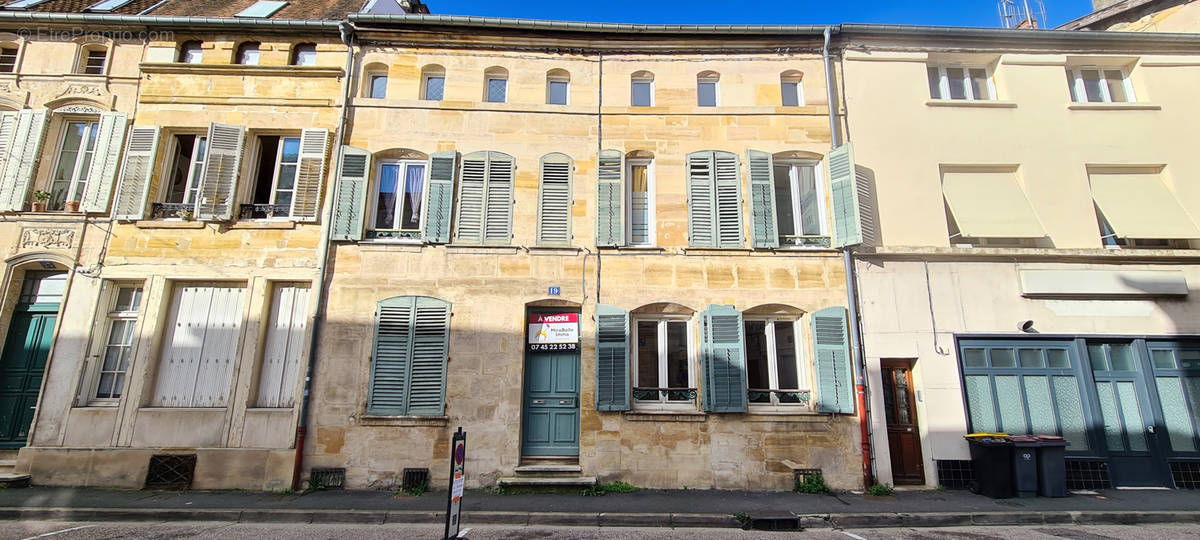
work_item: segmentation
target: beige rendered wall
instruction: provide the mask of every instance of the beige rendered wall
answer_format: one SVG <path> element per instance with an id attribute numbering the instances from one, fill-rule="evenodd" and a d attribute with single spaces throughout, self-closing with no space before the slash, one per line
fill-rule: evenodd
<path id="1" fill-rule="evenodd" d="M 1186 33 L 1194 33 L 1200 31 L 1200 3 L 1193 1 L 1177 5 L 1144 16 L 1136 20 L 1120 22 L 1109 25 L 1105 30 L 1110 31 L 1153 32 Z"/>

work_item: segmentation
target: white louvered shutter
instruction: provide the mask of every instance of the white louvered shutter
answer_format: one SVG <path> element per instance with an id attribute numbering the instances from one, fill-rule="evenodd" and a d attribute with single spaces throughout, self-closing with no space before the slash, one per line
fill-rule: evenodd
<path id="1" fill-rule="evenodd" d="M 149 190 L 159 138 L 160 129 L 154 125 L 145 127 L 134 127 L 130 131 L 114 203 L 113 218 L 123 220 L 137 220 L 142 218 Z"/>
<path id="2" fill-rule="evenodd" d="M 205 158 L 200 189 L 200 199 L 197 206 L 197 219 L 211 221 L 228 220 L 232 218 L 234 206 L 234 198 L 245 134 L 245 127 L 214 123 L 210 125 L 207 141 L 207 152 Z"/>
<path id="3" fill-rule="evenodd" d="M 257 406 L 266 408 L 289 407 L 293 406 L 299 366 L 304 346 L 304 337 L 307 326 L 308 287 L 281 286 L 275 288 L 265 343 L 260 375 Z"/>
<path id="4" fill-rule="evenodd" d="M 0 175 L 0 211 L 21 211 L 25 209 L 26 201 L 44 136 L 47 117 L 46 110 L 22 110 L 18 112 L 11 140 L 11 144 Z"/>
<path id="5" fill-rule="evenodd" d="M 88 170 L 86 183 L 80 207 L 84 213 L 101 213 L 109 211 L 109 204 L 120 163 L 121 152 L 126 132 L 127 116 L 122 113 L 102 113 L 97 128 L 98 132 L 94 148 L 93 157 Z"/>
<path id="6" fill-rule="evenodd" d="M 716 248 L 716 217 L 713 160 L 713 151 L 691 153 L 687 157 L 687 178 L 689 229 L 689 246 L 696 248 Z"/>
<path id="7" fill-rule="evenodd" d="M 744 242 L 742 220 L 741 188 L 739 158 L 736 154 L 725 152 L 714 152 L 715 187 L 717 247 L 724 248 L 744 248 Z"/>
<path id="8" fill-rule="evenodd" d="M 552 153 L 541 158 L 538 204 L 538 217 L 537 246 L 566 246 L 571 244 L 571 220 L 573 164 L 571 158 L 562 153 Z"/>
<path id="9" fill-rule="evenodd" d="M 296 182 L 290 217 L 296 220 L 310 222 L 316 220 L 319 211 L 329 138 L 328 129 L 305 129 L 301 133 Z"/>
<path id="10" fill-rule="evenodd" d="M 481 244 L 483 239 L 484 211 L 488 152 L 482 151 L 465 155 L 462 159 L 462 171 L 460 177 L 458 193 L 458 207 L 456 213 L 456 224 L 454 235 L 456 242 L 467 244 Z"/>

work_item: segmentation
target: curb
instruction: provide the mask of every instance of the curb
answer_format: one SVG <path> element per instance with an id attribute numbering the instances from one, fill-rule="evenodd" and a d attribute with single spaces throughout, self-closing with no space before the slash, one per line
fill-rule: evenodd
<path id="1" fill-rule="evenodd" d="M 251 523 L 376 524 L 430 524 L 443 522 L 444 513 L 432 511 L 254 509 L 250 510 L 206 509 L 28 508 L 0 507 L 0 520 L 130 522 L 161 522 L 194 521 Z M 799 520 L 800 527 L 807 529 L 849 529 L 902 527 L 915 528 L 973 526 L 1073 525 L 1128 525 L 1158 523 L 1200 524 L 1200 511 L 1050 511 L 1046 512 L 941 512 L 919 513 L 797 514 L 782 516 Z M 489 511 L 467 511 L 463 513 L 463 523 L 483 525 L 540 525 L 606 527 L 739 528 L 742 524 L 731 515 L 678 513 L 624 513 Z"/>

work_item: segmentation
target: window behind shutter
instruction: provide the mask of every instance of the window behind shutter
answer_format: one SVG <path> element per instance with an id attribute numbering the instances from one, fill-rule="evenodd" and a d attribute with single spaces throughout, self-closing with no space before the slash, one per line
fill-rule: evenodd
<path id="1" fill-rule="evenodd" d="M 457 151 L 451 150 L 430 154 L 428 167 L 429 177 L 428 187 L 425 191 L 423 236 L 425 243 L 444 244 L 449 242 L 450 238 L 451 215 L 453 207 L 454 187 L 454 178 L 456 167 Z"/>
<path id="2" fill-rule="evenodd" d="M 417 297 L 415 301 L 415 313 L 412 338 L 411 369 L 411 380 L 409 388 L 409 396 L 406 414 L 439 416 L 443 414 L 447 368 L 451 307 L 449 303 L 435 298 Z"/>
<path id="3" fill-rule="evenodd" d="M 598 157 L 597 217 L 596 246 L 621 246 L 625 244 L 624 209 L 624 183 L 623 179 L 624 167 L 623 154 L 616 150 L 607 149 L 601 151 Z"/>
<path id="4" fill-rule="evenodd" d="M 196 215 L 200 220 L 231 220 L 234 203 L 234 198 L 245 134 L 245 129 L 241 127 L 214 123 L 210 127 L 207 138 L 207 151 L 204 162 L 200 192 Z"/>
<path id="5" fill-rule="evenodd" d="M 601 411 L 624 411 L 630 409 L 629 317 L 628 312 L 616 307 L 598 304 L 596 313 L 597 325 L 597 373 L 596 410 Z"/>
<path id="6" fill-rule="evenodd" d="M 317 219 L 320 203 L 329 137 L 328 129 L 305 129 L 301 133 L 297 172 L 295 183 L 295 194 L 292 201 L 291 218 L 301 221 L 313 221 Z"/>
<path id="7" fill-rule="evenodd" d="M 20 211 L 24 210 L 37 159 L 40 153 L 47 119 L 46 110 L 25 110 L 18 111 L 13 131 L 10 148 L 3 169 L 0 173 L 0 211 Z"/>
<path id="8" fill-rule="evenodd" d="M 831 186 L 835 228 L 834 247 L 839 248 L 863 243 L 863 233 L 861 225 L 861 211 L 858 190 L 858 182 L 852 145 L 847 143 L 829 152 L 827 156 Z"/>
<path id="9" fill-rule="evenodd" d="M 102 113 L 98 125 L 98 132 L 81 202 L 81 209 L 85 212 L 108 212 L 109 202 L 113 192 L 113 186 L 120 163 L 121 151 L 125 136 L 127 116 L 122 113 Z"/>
<path id="10" fill-rule="evenodd" d="M 815 364 L 817 383 L 817 412 L 830 413 L 853 414 L 855 409 L 854 396 L 855 392 L 847 327 L 847 318 L 845 309 L 841 307 L 830 307 L 811 314 L 816 360 Z"/>
<path id="11" fill-rule="evenodd" d="M 713 151 L 703 151 L 687 155 L 688 181 L 689 246 L 696 248 L 716 248 L 716 214 L 715 201 Z"/>
<path id="12" fill-rule="evenodd" d="M 406 415 L 407 385 L 409 380 L 413 314 L 415 310 L 414 297 L 397 297 L 381 301 L 377 305 L 367 413 L 375 415 Z"/>
<path id="13" fill-rule="evenodd" d="M 126 147 L 124 161 L 120 175 L 120 180 L 115 198 L 113 215 L 114 219 L 135 220 L 143 218 L 145 205 L 149 190 L 160 130 L 157 126 L 132 127 Z"/>
<path id="14" fill-rule="evenodd" d="M 227 403 L 238 346 L 242 313 L 243 287 L 180 286 L 175 288 L 172 313 L 159 362 L 158 375 L 152 405 L 162 407 L 223 407 Z"/>
<path id="15" fill-rule="evenodd" d="M 537 245 L 542 246 L 563 246 L 571 244 L 571 219 L 573 163 L 570 157 L 560 153 L 552 153 L 542 157 L 540 169 L 540 183 L 539 187 Z"/>
<path id="16" fill-rule="evenodd" d="M 468 154 L 463 157 L 462 170 L 459 183 L 458 204 L 456 215 L 455 241 L 463 243 L 472 244 L 483 243 L 483 229 L 488 152 L 482 151 Z"/>
<path id="17" fill-rule="evenodd" d="M 507 245 L 511 243 L 512 233 L 513 202 L 515 162 L 511 156 L 497 152 L 488 152 L 484 243 L 490 244 Z"/>
<path id="18" fill-rule="evenodd" d="M 774 194 L 774 167 L 772 154 L 755 150 L 747 150 L 747 157 L 750 179 L 752 223 L 752 242 L 754 248 L 779 248 L 778 228 Z"/>
<path id="19" fill-rule="evenodd" d="M 371 156 L 368 151 L 350 146 L 342 146 L 341 150 L 342 154 L 334 199 L 333 217 L 330 229 L 330 239 L 336 241 L 357 241 L 362 240 Z"/>
<path id="20" fill-rule="evenodd" d="M 702 403 L 705 411 L 730 413 L 745 412 L 747 408 L 747 389 L 744 350 L 744 339 L 741 313 L 731 306 L 713 306 L 701 314 L 702 338 L 702 365 L 704 382 Z"/>
<path id="21" fill-rule="evenodd" d="M 742 221 L 741 189 L 739 160 L 736 154 L 725 152 L 714 152 L 715 190 L 716 198 L 717 236 L 717 246 L 723 248 L 744 248 L 744 243 Z"/>
<path id="22" fill-rule="evenodd" d="M 195 386 L 194 407 L 222 407 L 227 405 L 233 374 L 233 367 L 237 361 L 242 307 L 243 288 L 238 287 L 214 287 L 212 291 L 211 302 L 208 306 L 207 324 L 204 329 L 202 347 Z"/>
<path id="23" fill-rule="evenodd" d="M 291 407 L 294 403 L 294 397 L 298 371 L 304 346 L 304 337 L 307 325 L 308 287 L 278 286 L 274 290 L 261 367 L 257 407 Z"/>

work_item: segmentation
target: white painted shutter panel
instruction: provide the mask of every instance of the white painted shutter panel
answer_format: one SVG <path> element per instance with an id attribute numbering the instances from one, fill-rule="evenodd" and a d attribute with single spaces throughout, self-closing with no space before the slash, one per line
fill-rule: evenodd
<path id="1" fill-rule="evenodd" d="M 21 211 L 25 209 L 26 200 L 37 160 L 40 153 L 47 119 L 46 110 L 20 110 L 17 117 L 11 143 L 3 169 L 0 173 L 0 211 Z"/>
<path id="2" fill-rule="evenodd" d="M 10 154 L 18 119 L 18 113 L 14 112 L 0 112 L 0 172 L 2 172 Z"/>
<path id="3" fill-rule="evenodd" d="M 541 158 L 540 184 L 539 188 L 537 246 L 565 246 L 571 243 L 572 172 L 573 166 L 571 158 L 561 153 L 551 153 Z"/>
<path id="4" fill-rule="evenodd" d="M 483 223 L 487 169 L 487 158 L 488 152 L 480 151 L 463 156 L 458 195 L 458 207 L 456 213 L 455 242 L 470 244 L 478 244 L 483 242 Z"/>
<path id="5" fill-rule="evenodd" d="M 687 175 L 689 230 L 689 246 L 695 248 L 716 248 L 716 217 L 713 160 L 713 151 L 691 153 L 687 157 Z"/>
<path id="6" fill-rule="evenodd" d="M 715 178 L 717 247 L 724 248 L 744 248 L 744 243 L 742 220 L 742 215 L 740 171 L 738 155 L 727 152 L 714 152 L 714 164 Z"/>
<path id="7" fill-rule="evenodd" d="M 173 294 L 172 311 L 160 359 L 154 396 L 151 403 L 156 407 L 192 407 L 197 369 L 199 364 L 208 314 L 208 307 L 212 299 L 212 289 L 205 287 L 176 287 Z"/>
<path id="8" fill-rule="evenodd" d="M 213 289 L 197 375 L 193 407 L 222 407 L 227 405 L 230 391 L 234 366 L 237 358 L 242 306 L 243 289 L 239 287 L 221 287 Z"/>
<path id="9" fill-rule="evenodd" d="M 97 138 L 95 143 L 93 157 L 88 170 L 84 193 L 81 202 L 81 211 L 88 213 L 99 213 L 108 212 L 109 202 L 113 192 L 113 187 L 120 164 L 121 149 L 125 138 L 127 118 L 124 113 L 104 113 L 100 115 Z"/>
<path id="10" fill-rule="evenodd" d="M 210 124 L 207 141 L 207 152 L 204 163 L 197 214 L 198 219 L 207 221 L 232 219 L 234 198 L 245 134 L 245 127 L 219 124 Z"/>
<path id="11" fill-rule="evenodd" d="M 302 131 L 300 142 L 300 150 L 295 187 L 290 217 L 299 221 L 315 221 L 319 212 L 326 157 L 328 151 L 329 131 L 324 129 L 307 129 Z"/>
<path id="12" fill-rule="evenodd" d="M 142 219 L 150 185 L 160 132 L 158 126 L 134 127 L 130 132 L 115 198 L 113 215 L 114 219 L 129 220 Z"/>
<path id="13" fill-rule="evenodd" d="M 281 286 L 275 289 L 267 332 L 261 368 L 257 407 L 291 407 L 294 403 L 296 380 L 304 344 L 304 337 L 307 326 L 308 287 Z"/>
<path id="14" fill-rule="evenodd" d="M 513 202 L 515 167 L 515 160 L 509 155 L 497 152 L 489 152 L 487 169 L 485 225 L 484 243 L 498 245 L 511 245 L 512 233 Z"/>

